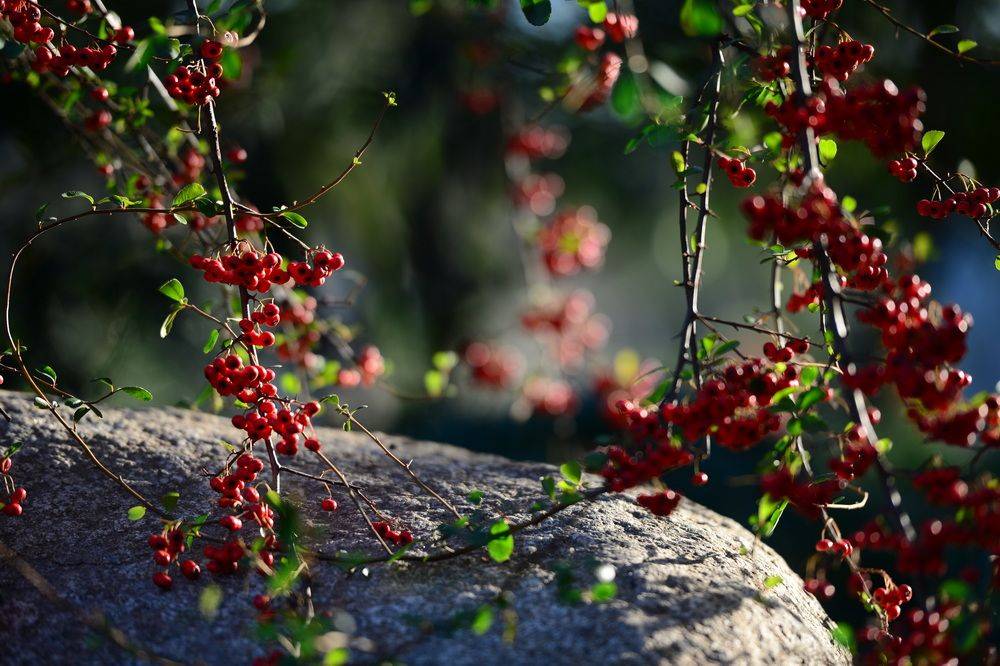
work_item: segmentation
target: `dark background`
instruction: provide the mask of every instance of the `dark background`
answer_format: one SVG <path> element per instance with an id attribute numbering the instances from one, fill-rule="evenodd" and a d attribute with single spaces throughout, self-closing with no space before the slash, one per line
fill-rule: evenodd
<path id="1" fill-rule="evenodd" d="M 557 0 L 553 20 L 543 29 L 528 26 L 515 8 L 501 16 L 455 10 L 447 2 L 418 17 L 401 0 L 271 1 L 268 27 L 249 53 L 246 79 L 223 95 L 220 112 L 224 136 L 243 145 L 251 154 L 239 192 L 262 207 L 304 196 L 343 168 L 367 133 L 386 89 L 399 95 L 363 164 L 345 183 L 309 211 L 308 238 L 340 250 L 370 281 L 353 316 L 366 327 L 362 339 L 375 342 L 394 363 L 393 385 L 418 391 L 431 354 L 472 338 L 515 337 L 516 315 L 524 300 L 524 285 L 511 226 L 502 156 L 504 141 L 499 113 L 473 114 L 461 101 L 462 93 L 496 82 L 531 113 L 542 107 L 534 93 L 542 78 L 519 63 L 550 70 L 579 21 L 577 3 Z M 13 320 L 36 365 L 52 364 L 67 385 L 82 386 L 99 375 L 150 388 L 158 406 L 193 398 L 202 388 L 201 322 L 182 322 L 165 342 L 157 334 L 166 305 L 155 289 L 170 275 L 194 286 L 194 272 L 155 250 L 147 232 L 139 223 L 95 220 L 67 228 L 39 243 L 23 262 Z M 636 125 L 603 108 L 582 117 L 555 111 L 544 121 L 570 126 L 574 139 L 567 154 L 551 167 L 567 181 L 563 204 L 593 204 L 614 233 L 604 271 L 571 281 L 592 290 L 614 326 L 608 354 L 627 346 L 650 358 L 673 359 L 683 310 L 677 259 L 676 200 L 667 149 L 644 147 L 627 156 L 623 150 Z M 1000 372 L 995 342 L 1000 323 L 994 255 L 967 219 L 928 223 L 912 211 L 927 187 L 901 185 L 857 145 L 843 145 L 827 179 L 841 195 L 851 194 L 865 207 L 890 206 L 902 237 L 928 232 L 935 246 L 923 270 L 942 302 L 958 301 L 977 316 L 965 367 L 975 375 L 975 390 L 993 390 Z M 876 58 L 864 76 L 889 76 L 901 86 L 920 84 L 930 95 L 925 125 L 948 132 L 934 157 L 947 170 L 966 160 L 986 184 L 997 184 L 997 70 L 962 64 L 893 28 L 870 7 L 848 0 L 838 20 L 859 39 L 876 44 Z M 572 429 L 539 417 L 522 424 L 510 418 L 506 399 L 472 390 L 451 401 L 407 402 L 377 391 L 344 394 L 352 402 L 369 404 L 368 422 L 382 429 L 522 458 L 560 460 L 588 445 L 603 429 L 590 396 Z M 5 256 L 34 226 L 33 210 L 66 190 L 102 191 L 102 181 L 63 126 L 26 89 L 16 84 L 0 88 L 0 244 Z M 737 211 L 738 194 L 726 184 L 718 189 L 706 266 L 703 311 L 734 319 L 768 301 L 766 271 Z M 639 2 L 637 9 L 647 54 L 666 64 L 693 89 L 701 84 L 709 62 L 707 45 L 680 33 L 675 2 Z M 972 53 L 994 58 L 1000 30 L 1000 2 L 900 2 L 893 7 L 913 26 L 957 25 L 981 46 Z M 755 510 L 756 487 L 715 485 L 693 491 L 691 496 L 743 521 Z M 912 466 L 940 448 L 924 444 L 914 429 L 890 417 L 884 431 L 897 441 L 892 458 Z M 497 39 L 507 54 L 481 72 L 464 55 L 477 37 Z M 179 8 L 159 2 L 121 3 L 114 8 L 139 27 L 146 16 Z M 811 541 L 791 538 L 804 523 L 792 517 L 774 537 L 795 559 Z M 710 475 L 745 471 L 754 459 L 718 455 L 707 466 Z M 853 343 L 861 349 L 872 342 L 859 335 Z M 882 411 L 899 411 L 888 397 Z M 764 172 L 758 190 L 774 176 Z"/>

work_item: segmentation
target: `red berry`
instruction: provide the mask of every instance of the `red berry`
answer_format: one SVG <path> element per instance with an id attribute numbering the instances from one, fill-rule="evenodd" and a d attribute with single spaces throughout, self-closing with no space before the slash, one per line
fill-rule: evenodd
<path id="1" fill-rule="evenodd" d="M 169 590 L 172 586 L 172 578 L 165 572 L 158 572 L 154 574 L 152 579 L 155 585 L 164 590 Z"/>
<path id="2" fill-rule="evenodd" d="M 338 507 L 338 503 L 332 498 L 327 497 L 322 500 L 321 505 L 322 510 L 327 511 L 336 511 Z"/>

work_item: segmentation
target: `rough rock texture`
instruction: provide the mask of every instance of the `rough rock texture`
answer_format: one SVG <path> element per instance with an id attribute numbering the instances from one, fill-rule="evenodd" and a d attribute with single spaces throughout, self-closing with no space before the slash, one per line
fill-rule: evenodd
<path id="1" fill-rule="evenodd" d="M 572 507 L 538 527 L 517 534 L 514 559 L 500 565 L 475 554 L 433 564 L 401 564 L 373 567 L 368 578 L 319 563 L 312 567 L 314 601 L 318 609 L 341 608 L 356 622 L 354 659 L 361 662 L 395 659 L 409 664 L 592 663 L 847 663 L 850 658 L 830 638 L 830 621 L 782 559 L 738 524 L 687 500 L 668 519 L 654 519 L 624 496 L 608 496 Z M 17 551 L 75 605 L 102 609 L 114 626 L 159 653 L 185 662 L 243 663 L 267 650 L 253 638 L 249 597 L 264 586 L 256 575 L 217 579 L 227 593 L 214 620 L 203 619 L 197 607 L 204 584 L 176 578 L 173 591 L 163 594 L 149 582 L 154 568 L 145 540 L 157 524 L 149 515 L 137 524 L 128 522 L 125 509 L 136 503 L 95 470 L 52 419 L 22 395 L 0 392 L 0 404 L 13 416 L 13 424 L 0 424 L 0 444 L 25 441 L 25 449 L 15 457 L 14 472 L 30 493 L 23 517 L 13 520 L 0 515 L 0 542 Z M 88 420 L 82 431 L 103 459 L 152 498 L 174 489 L 182 494 L 178 510 L 190 516 L 206 511 L 210 498 L 199 472 L 218 469 L 227 452 L 219 442 L 233 435 L 225 419 L 178 410 L 108 410 L 103 420 Z M 4 664 L 129 663 L 135 659 L 89 633 L 73 614 L 47 601 L 6 562 L 0 565 L 0 658 Z M 485 510 L 518 519 L 540 495 L 538 477 L 554 472 L 548 465 L 516 463 L 443 445 L 386 437 L 402 458 L 415 458 L 414 470 L 459 502 L 472 489 L 486 490 Z M 425 497 L 414 493 L 405 477 L 364 437 L 331 429 L 321 432 L 327 450 L 387 513 L 402 519 L 425 543 L 447 516 Z M 324 549 L 374 547 L 346 496 L 336 514 L 319 513 L 314 482 L 288 478 L 292 496 L 311 493 L 302 510 Z M 619 595 L 609 603 L 568 606 L 557 601 L 554 565 L 563 560 L 584 573 L 593 559 L 616 567 Z M 501 590 L 508 592 L 517 618 L 514 643 L 504 642 L 500 619 L 482 636 L 463 628 L 451 634 L 421 630 L 418 623 L 441 622 L 495 598 Z M 764 578 L 779 575 L 784 582 L 765 591 Z"/>

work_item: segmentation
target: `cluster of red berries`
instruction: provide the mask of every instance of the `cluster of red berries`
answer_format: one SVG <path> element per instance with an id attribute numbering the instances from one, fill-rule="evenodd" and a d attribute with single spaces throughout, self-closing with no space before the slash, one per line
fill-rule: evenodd
<path id="1" fill-rule="evenodd" d="M 204 155 L 194 148 L 188 148 L 182 157 L 182 161 L 181 170 L 173 174 L 173 182 L 180 187 L 195 182 L 199 179 L 206 164 L 206 160 Z"/>
<path id="2" fill-rule="evenodd" d="M 834 540 L 823 538 L 818 541 L 815 545 L 815 551 L 823 553 L 832 553 L 844 559 L 850 558 L 854 552 L 854 546 L 851 541 L 844 539 Z"/>
<path id="3" fill-rule="evenodd" d="M 906 157 L 899 159 L 890 161 L 887 166 L 889 173 L 902 182 L 911 182 L 916 179 L 918 174 L 917 169 L 919 164 L 916 158 L 912 157 Z"/>
<path id="4" fill-rule="evenodd" d="M 559 416 L 573 412 L 579 405 L 579 399 L 576 392 L 570 384 L 563 379 L 541 376 L 533 376 L 522 386 L 522 397 L 532 413 L 548 416 Z"/>
<path id="5" fill-rule="evenodd" d="M 943 201 L 936 201 L 925 199 L 920 200 L 917 204 L 917 213 L 922 216 L 937 220 L 943 219 L 952 213 L 957 213 L 975 219 L 982 219 L 994 215 L 992 205 L 1000 199 L 1000 188 L 994 187 L 979 187 L 971 191 L 955 193 Z"/>
<path id="6" fill-rule="evenodd" d="M 595 269 L 603 263 L 605 250 L 611 236 L 609 228 L 598 220 L 596 211 L 591 206 L 584 206 L 577 209 L 560 213 L 538 232 L 537 241 L 546 267 L 552 275 L 565 276 L 574 274 L 583 269 Z"/>
<path id="7" fill-rule="evenodd" d="M 586 84 L 586 89 L 582 92 L 585 96 L 580 105 L 580 111 L 587 111 L 603 105 L 610 96 L 615 84 L 619 77 L 623 63 L 622 59 L 618 54 L 611 52 L 605 52 L 591 81 Z"/>
<path id="8" fill-rule="evenodd" d="M 22 515 L 23 511 L 23 503 L 27 497 L 27 492 L 25 488 L 21 487 L 15 487 L 8 495 L 4 503 L 2 511 L 4 515 L 15 517 Z M 4 461 L 9 461 L 9 458 L 5 458 Z"/>
<path id="9" fill-rule="evenodd" d="M 555 210 L 557 200 L 564 192 L 565 184 L 562 178 L 556 174 L 528 174 L 516 182 L 512 192 L 512 198 L 519 207 L 526 207 L 535 215 L 541 217 L 549 215 Z"/>
<path id="10" fill-rule="evenodd" d="M 913 595 L 912 588 L 908 585 L 903 584 L 895 587 L 880 587 L 875 589 L 872 594 L 873 600 L 882 608 L 885 613 L 887 620 L 892 621 L 898 618 L 901 613 L 901 605 L 911 600 Z"/>
<path id="11" fill-rule="evenodd" d="M 773 55 L 765 55 L 758 57 L 754 63 L 754 67 L 757 75 L 762 81 L 769 82 L 787 77 L 790 73 L 791 67 L 789 60 L 792 52 L 791 47 L 787 46 L 783 46 Z"/>
<path id="12" fill-rule="evenodd" d="M 311 265 L 306 261 L 289 262 L 287 270 L 288 274 L 299 286 L 308 286 L 315 287 L 322 286 L 328 277 L 345 266 L 345 261 L 343 255 L 339 253 L 333 253 L 324 249 L 313 252 Z"/>
<path id="13" fill-rule="evenodd" d="M 779 372 L 759 359 L 751 359 L 726 367 L 718 377 L 706 381 L 686 405 L 674 402 L 661 405 L 660 414 L 663 422 L 679 428 L 686 441 L 693 442 L 710 435 L 723 447 L 736 451 L 748 450 L 769 434 L 778 431 L 781 423 L 779 416 L 768 409 L 774 394 L 788 387 L 799 386 L 798 371 L 790 366 Z"/>
<path id="14" fill-rule="evenodd" d="M 207 104 L 222 93 L 217 85 L 223 74 L 223 69 L 220 63 L 212 63 L 206 67 L 204 72 L 193 65 L 181 66 L 175 69 L 173 73 L 165 77 L 163 82 L 170 96 L 189 104 L 196 105 Z"/>
<path id="15" fill-rule="evenodd" d="M 818 19 L 825 19 L 831 13 L 839 9 L 843 5 L 843 0 L 802 0 L 800 5 L 803 12 L 810 17 Z"/>
<path id="16" fill-rule="evenodd" d="M 804 339 L 795 338 L 790 340 L 780 348 L 772 342 L 766 342 L 763 346 L 762 351 L 765 357 L 774 363 L 787 363 L 793 360 L 795 354 L 804 354 L 809 350 L 810 344 L 808 340 Z"/>
<path id="17" fill-rule="evenodd" d="M 825 236 L 828 243 L 827 248 L 831 261 L 849 274 L 844 284 L 853 288 L 869 291 L 883 285 L 888 279 L 887 269 L 888 257 L 882 250 L 881 241 L 864 233 L 845 218 L 832 190 L 817 180 L 796 206 L 787 206 L 776 196 L 755 196 L 744 200 L 742 207 L 750 222 L 749 235 L 756 240 L 763 240 L 773 233 L 779 242 L 788 247 L 804 241 L 814 245 Z M 823 295 L 818 284 L 807 297 L 800 297 L 797 305 L 802 306 L 818 301 L 818 296 Z M 799 257 L 812 258 L 812 248 L 804 247 L 796 251 Z"/>
<path id="18" fill-rule="evenodd" d="M 859 632 L 860 641 L 877 645 L 881 659 L 891 664 L 921 663 L 934 664 L 957 664 L 965 655 L 958 642 L 949 630 L 951 623 L 950 618 L 958 617 L 963 610 L 961 604 L 950 604 L 941 606 L 936 610 L 913 609 L 904 614 L 897 624 L 903 623 L 904 627 L 894 626 L 893 634 L 889 634 L 878 625 L 864 629 Z"/>
<path id="19" fill-rule="evenodd" d="M 814 58 L 815 67 L 822 76 L 829 76 L 843 82 L 862 64 L 870 62 L 874 55 L 875 49 L 871 44 L 864 44 L 857 40 L 848 40 L 840 43 L 834 48 L 824 44 L 816 50 Z"/>
<path id="20" fill-rule="evenodd" d="M 239 253 L 227 253 L 216 259 L 194 254 L 189 260 L 190 265 L 197 270 L 204 271 L 204 278 L 207 282 L 227 284 L 242 287 L 249 291 L 264 292 L 270 290 L 272 284 L 286 284 L 290 275 L 281 268 L 281 256 L 273 252 L 264 254 L 251 247 Z"/>
<path id="21" fill-rule="evenodd" d="M 211 544 L 206 544 L 203 550 L 204 555 L 207 559 L 206 568 L 215 575 L 230 575 L 238 572 L 240 562 L 246 554 L 246 549 L 239 541 L 234 539 L 218 546 Z M 269 559 L 273 564 L 273 555 L 270 551 L 263 550 L 257 555 L 266 563 Z"/>
<path id="22" fill-rule="evenodd" d="M 605 345 L 609 337 L 611 324 L 605 316 L 595 313 L 596 300 L 591 292 L 579 288 L 561 297 L 557 296 L 524 312 L 521 317 L 522 328 L 537 337 L 539 341 L 550 346 L 552 354 L 561 366 L 576 366 L 582 362 L 587 352 L 598 350 Z"/>
<path id="23" fill-rule="evenodd" d="M 397 546 L 404 546 L 412 543 L 414 539 L 410 531 L 405 529 L 397 531 L 392 528 L 387 521 L 376 521 L 371 524 L 376 531 L 384 540 Z"/>
<path id="24" fill-rule="evenodd" d="M 608 12 L 603 23 L 604 30 L 609 38 L 614 42 L 619 43 L 623 42 L 628 38 L 636 37 L 638 29 L 638 20 L 636 16 L 622 13 Z"/>
<path id="25" fill-rule="evenodd" d="M 40 23 L 42 15 L 40 7 L 36 4 L 27 0 L 0 0 L 0 18 L 4 19 L 9 22 L 13 29 L 12 34 L 14 40 L 24 44 L 33 43 L 44 44 L 50 42 L 56 35 L 52 28 L 43 27 Z"/>
<path id="26" fill-rule="evenodd" d="M 294 410 L 287 408 L 278 408 L 272 401 L 262 401 L 255 410 L 251 410 L 244 414 L 238 414 L 232 417 L 233 426 L 246 432 L 251 442 L 269 438 L 273 433 L 282 436 L 274 448 L 279 454 L 291 456 L 297 454 L 299 442 L 303 439 L 302 434 L 312 427 L 311 418 L 319 413 L 320 407 L 318 402 L 309 402 Z M 310 442 L 310 438 L 305 438 L 308 450 L 319 450 L 319 444 Z"/>
<path id="27" fill-rule="evenodd" d="M 627 414 L 629 432 L 634 441 L 640 445 L 636 453 L 630 453 L 620 446 L 612 446 L 606 452 L 607 460 L 601 472 L 612 492 L 620 492 L 658 478 L 669 471 L 693 464 L 695 456 L 690 452 L 677 446 L 669 440 L 669 435 L 660 422 L 655 408 L 647 409 L 631 403 L 625 403 L 621 410 Z"/>
<path id="28" fill-rule="evenodd" d="M 605 43 L 606 35 L 603 29 L 586 25 L 581 25 L 574 31 L 574 42 L 581 48 L 587 51 L 596 51 Z"/>
<path id="29" fill-rule="evenodd" d="M 71 67 L 85 67 L 97 71 L 102 71 L 108 68 L 117 55 L 117 48 L 112 44 L 94 45 L 78 48 L 68 43 L 60 45 L 57 51 L 49 46 L 43 45 L 36 48 L 34 52 L 35 57 L 31 68 L 40 73 L 49 72 L 60 77 L 68 76 Z M 51 29 L 45 28 L 43 32 Z"/>
<path id="30" fill-rule="evenodd" d="M 275 327 L 280 323 L 280 309 L 275 303 L 267 303 L 250 313 L 250 319 L 244 318 L 238 323 L 243 335 L 239 339 L 245 346 L 268 347 L 274 344 L 276 338 L 272 332 L 259 330 L 262 326 Z"/>
<path id="31" fill-rule="evenodd" d="M 154 584 L 164 590 L 168 590 L 172 587 L 173 581 L 167 570 L 171 565 L 176 564 L 184 577 L 190 580 L 195 580 L 201 575 L 201 569 L 197 562 L 191 559 L 180 560 L 180 555 L 186 551 L 186 544 L 187 536 L 183 530 L 175 527 L 149 536 L 147 540 L 147 544 L 153 552 L 152 557 L 156 565 L 165 570 L 155 572 L 152 578 Z"/>
<path id="32" fill-rule="evenodd" d="M 360 375 L 360 381 L 365 386 L 372 386 L 385 372 L 385 361 L 379 349 L 373 345 L 366 345 L 358 354 L 356 360 L 356 369 Z"/>
<path id="33" fill-rule="evenodd" d="M 841 481 L 829 479 L 813 483 L 808 481 L 799 481 L 788 467 L 784 466 L 777 470 L 764 475 L 761 480 L 761 490 L 774 500 L 787 499 L 792 506 L 804 516 L 811 519 L 817 519 L 822 515 L 821 508 L 833 499 L 841 489 Z"/>
<path id="34" fill-rule="evenodd" d="M 257 364 L 245 365 L 242 359 L 235 354 L 217 357 L 204 368 L 204 375 L 211 386 L 220 396 L 235 396 L 245 403 L 250 404 L 265 398 L 271 398 L 277 395 L 277 389 L 272 383 L 276 375 L 274 370 Z"/>
<path id="35" fill-rule="evenodd" d="M 923 128 L 920 118 L 925 109 L 925 93 L 917 87 L 902 92 L 889 80 L 857 87 L 845 93 L 833 78 L 826 78 L 821 86 L 819 94 L 807 99 L 804 105 L 800 105 L 797 99 L 790 97 L 781 104 L 769 102 L 764 110 L 785 129 L 783 140 L 785 146 L 794 145 L 800 133 L 810 126 L 819 135 L 834 133 L 843 140 L 856 140 L 864 142 L 873 154 L 880 156 L 910 152 L 918 145 Z"/>
<path id="36" fill-rule="evenodd" d="M 733 158 L 723 155 L 718 158 L 717 163 L 720 169 L 725 173 L 732 184 L 739 188 L 746 188 L 753 184 L 756 180 L 757 175 L 755 169 L 745 166 L 743 161 L 737 158 Z"/>
<path id="37" fill-rule="evenodd" d="M 828 466 L 840 480 L 847 482 L 864 475 L 878 458 L 878 452 L 871 444 L 860 427 L 854 426 L 846 435 L 846 441 L 842 448 L 840 457 L 832 458 L 828 461 Z M 869 409 L 869 416 L 880 416 L 877 410 Z M 878 419 L 873 417 L 872 422 L 877 423 Z"/>
<path id="38" fill-rule="evenodd" d="M 67 10 L 74 13 L 82 15 L 89 14 L 93 11 L 91 0 L 66 0 L 66 6 Z"/>
<path id="39" fill-rule="evenodd" d="M 480 342 L 472 342 L 466 348 L 463 355 L 464 362 L 470 367 L 472 380 L 480 385 L 491 388 L 502 389 L 507 388 L 518 379 L 523 370 L 524 360 L 521 354 L 512 348 Z"/>
<path id="40" fill-rule="evenodd" d="M 682 497 L 680 494 L 670 489 L 652 494 L 642 494 L 637 497 L 637 503 L 645 508 L 654 515 L 663 517 L 671 514 L 679 503 Z"/>
<path id="41" fill-rule="evenodd" d="M 567 132 L 536 125 L 532 125 L 521 129 L 509 139 L 505 153 L 506 157 L 519 156 L 530 160 L 543 159 L 556 159 L 562 156 L 570 142 Z"/>

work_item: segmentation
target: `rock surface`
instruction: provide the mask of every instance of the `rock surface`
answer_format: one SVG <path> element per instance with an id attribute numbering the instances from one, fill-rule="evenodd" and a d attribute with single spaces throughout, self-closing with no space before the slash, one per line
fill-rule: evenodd
<path id="1" fill-rule="evenodd" d="M 316 609 L 342 609 L 354 620 L 352 658 L 360 663 L 391 659 L 411 664 L 592 663 L 848 663 L 850 657 L 830 639 L 830 621 L 782 559 L 738 524 L 685 499 L 668 519 L 655 519 L 624 496 L 606 496 L 571 507 L 537 527 L 517 533 L 514 558 L 499 565 L 477 553 L 441 562 L 371 567 L 368 577 L 319 562 L 310 567 Z M 134 524 L 126 519 L 126 509 L 136 503 L 97 471 L 52 419 L 23 395 L 0 392 L 0 403 L 14 420 L 0 425 L 0 444 L 26 443 L 14 459 L 16 477 L 30 492 L 24 515 L 16 520 L 0 516 L 0 541 L 27 560 L 71 603 L 83 609 L 101 609 L 113 626 L 159 654 L 184 662 L 245 663 L 270 649 L 254 640 L 250 597 L 265 585 L 255 574 L 216 579 L 226 594 L 213 620 L 199 614 L 199 598 L 208 581 L 191 583 L 176 575 L 173 591 L 162 593 L 149 582 L 155 568 L 144 540 L 157 526 L 151 515 Z M 80 429 L 101 458 L 152 498 L 175 489 L 182 496 L 177 511 L 190 516 L 206 512 L 211 498 L 200 472 L 218 469 L 227 454 L 220 441 L 233 437 L 226 419 L 173 409 L 137 411 L 108 408 L 102 421 L 88 419 Z M 0 565 L 0 661 L 7 664 L 130 663 L 136 659 L 90 633 L 73 613 L 47 600 L 6 562 Z M 464 496 L 477 488 L 487 492 L 482 506 L 491 514 L 523 519 L 540 493 L 538 477 L 554 473 L 549 465 L 516 463 L 447 446 L 388 436 L 384 440 L 422 476 L 468 511 Z M 425 544 L 448 515 L 411 486 L 404 474 L 362 436 L 327 428 L 320 433 L 326 450 L 386 513 L 403 521 Z M 289 478 L 286 485 L 325 549 L 374 549 L 347 497 L 334 514 L 316 512 L 318 486 L 309 480 Z M 614 565 L 619 594 L 607 603 L 567 605 L 558 601 L 554 567 L 565 561 L 588 583 L 593 561 Z M 503 591 L 512 608 L 481 635 L 465 629 L 443 631 L 449 619 L 495 599 Z M 513 642 L 503 640 L 504 618 L 517 618 Z M 776 574 L 783 582 L 765 590 L 764 579 Z"/>

